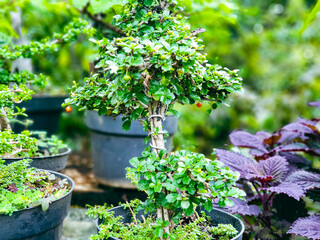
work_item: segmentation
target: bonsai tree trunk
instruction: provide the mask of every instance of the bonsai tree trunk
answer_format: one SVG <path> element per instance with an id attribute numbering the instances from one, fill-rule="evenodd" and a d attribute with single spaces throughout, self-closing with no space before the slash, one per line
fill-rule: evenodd
<path id="1" fill-rule="evenodd" d="M 0 113 L 0 131 L 7 130 L 5 129 L 11 130 L 11 125 L 10 127 L 9 121 L 7 117 L 7 115 L 4 109 L 5 108 L 1 108 Z"/>
<path id="2" fill-rule="evenodd" d="M 161 102 L 159 101 L 151 101 L 148 106 L 149 118 L 150 127 L 149 131 L 151 146 L 153 151 L 159 156 L 159 152 L 162 150 L 165 150 L 165 146 L 164 135 L 165 133 L 163 129 L 163 121 L 164 121 L 167 108 L 168 107 Z M 159 218 L 170 223 L 170 218 L 168 209 L 166 209 L 160 206 L 157 210 L 157 218 Z M 169 234 L 169 226 L 165 227 L 164 228 L 164 233 L 165 233 Z M 170 238 L 165 238 L 168 239 Z"/>

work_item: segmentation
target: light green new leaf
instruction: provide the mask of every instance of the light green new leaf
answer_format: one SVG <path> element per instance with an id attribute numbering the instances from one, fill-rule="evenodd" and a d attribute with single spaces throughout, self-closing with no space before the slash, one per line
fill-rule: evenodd
<path id="1" fill-rule="evenodd" d="M 316 4 L 312 10 L 308 15 L 305 21 L 304 22 L 303 26 L 299 32 L 301 35 L 311 23 L 316 17 L 318 12 L 320 12 L 320 0 L 318 0 Z"/>

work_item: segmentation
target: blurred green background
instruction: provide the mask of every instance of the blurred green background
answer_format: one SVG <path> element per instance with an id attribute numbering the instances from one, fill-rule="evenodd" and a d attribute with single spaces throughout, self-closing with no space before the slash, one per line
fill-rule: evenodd
<path id="1" fill-rule="evenodd" d="M 223 105 L 209 115 L 207 113 L 208 107 L 205 103 L 200 109 L 195 106 L 177 106 L 181 113 L 179 124 L 179 131 L 174 140 L 176 148 L 187 148 L 210 155 L 213 147 L 224 147 L 228 142 L 228 134 L 235 129 L 242 129 L 252 132 L 263 130 L 272 132 L 284 125 L 300 117 L 309 118 L 320 116 L 319 109 L 306 106 L 308 102 L 320 99 L 320 15 L 310 24 L 303 33 L 299 33 L 312 8 L 316 4 L 316 0 L 237 0 L 231 1 L 223 0 L 178 0 L 179 4 L 183 7 L 182 14 L 189 19 L 192 28 L 205 28 L 206 32 L 200 35 L 204 42 L 210 63 L 218 63 L 229 68 L 238 68 L 244 80 L 243 92 L 233 96 Z M 108 1 L 109 6 L 100 7 L 103 1 L 91 0 L 91 6 L 83 11 L 88 1 L 84 0 L 72 2 L 64 1 L 24 0 L 14 1 L 0 0 L 0 17 L 0 32 L 5 33 L 0 35 L 0 39 L 4 41 L 7 35 L 15 38 L 15 34 L 10 27 L 10 18 L 8 11 L 13 9 L 18 5 L 22 11 L 23 33 L 30 40 L 39 40 L 43 38 L 52 36 L 54 32 L 61 32 L 64 26 L 74 18 L 81 16 L 89 20 L 94 16 L 110 23 L 113 15 L 121 9 L 121 5 L 126 0 L 116 0 Z M 33 64 L 35 72 L 42 72 L 50 76 L 52 81 L 48 89 L 55 94 L 64 94 L 73 81 L 82 82 L 83 78 L 89 75 L 89 62 L 94 61 L 96 50 L 94 45 L 84 37 L 80 37 L 77 41 L 63 48 L 58 52 L 34 59 Z M 75 149 L 81 149 L 85 145 L 81 139 L 88 139 L 88 132 L 83 122 L 83 114 L 73 111 L 71 115 L 64 112 L 60 130 L 61 135 L 71 143 Z M 96 39 L 102 36 L 112 38 L 114 34 L 98 21 L 92 21 L 93 26 L 99 29 Z"/>

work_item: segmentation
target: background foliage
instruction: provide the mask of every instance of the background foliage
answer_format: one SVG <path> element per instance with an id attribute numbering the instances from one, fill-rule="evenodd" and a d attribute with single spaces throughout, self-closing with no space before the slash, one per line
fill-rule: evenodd
<path id="1" fill-rule="evenodd" d="M 229 100 L 230 107 L 224 106 L 211 113 L 209 118 L 206 112 L 207 108 L 205 104 L 200 108 L 193 106 L 185 106 L 180 109 L 182 113 L 179 126 L 181 132 L 176 136 L 175 145 L 179 148 L 193 148 L 208 155 L 214 146 L 221 147 L 226 143 L 228 134 L 235 129 L 244 129 L 250 132 L 264 130 L 272 132 L 300 116 L 307 118 L 315 117 L 320 112 L 316 108 L 307 108 L 306 103 L 310 101 L 315 101 L 320 89 L 320 75 L 319 66 L 320 62 L 319 49 L 320 20 L 317 16 L 313 22 L 308 22 L 308 15 L 315 4 L 316 0 L 268 0 L 264 1 L 244 0 L 225 1 L 217 0 L 178 0 L 185 8 L 182 13 L 190 18 L 191 26 L 205 28 L 206 32 L 201 34 L 211 64 L 218 63 L 231 68 L 239 68 L 244 81 L 244 93 Z M 98 7 L 100 1 L 90 0 L 91 6 L 83 11 L 89 1 L 83 0 L 65 1 L 35 0 L 13 1 L 21 7 L 23 19 L 23 33 L 31 40 L 37 40 L 51 35 L 55 32 L 61 32 L 64 26 L 75 17 L 82 16 L 89 19 L 90 15 L 97 16 L 109 23 L 112 17 L 122 7 L 111 3 L 125 3 L 125 1 L 110 1 L 110 9 Z M 80 37 L 72 46 L 63 48 L 59 53 L 49 54 L 42 58 L 36 59 L 33 64 L 35 72 L 42 72 L 52 77 L 51 91 L 63 93 L 64 88 L 70 87 L 73 80 L 81 82 L 84 76 L 88 76 L 89 62 L 94 60 L 95 49 L 93 44 Z M 82 134 L 86 132 L 84 127 L 77 127 L 81 122 L 77 113 L 63 117 L 69 120 L 62 123 L 62 130 L 71 136 L 78 131 Z M 3 21 L 1 32 L 13 37 L 17 35 L 10 27 L 10 17 L 8 13 L 8 8 L 2 8 L 0 16 Z M 100 22 L 94 21 L 93 25 L 101 30 L 98 34 L 113 38 L 113 33 Z M 305 20 L 308 24 L 305 32 L 300 33 Z M 3 42 L 7 37 L 1 33 L 0 38 Z M 7 1 L 0 1 L 1 6 Z"/>

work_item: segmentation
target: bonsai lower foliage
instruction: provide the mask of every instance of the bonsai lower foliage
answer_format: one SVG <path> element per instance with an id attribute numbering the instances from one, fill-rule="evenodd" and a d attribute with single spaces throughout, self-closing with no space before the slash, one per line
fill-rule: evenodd
<path id="1" fill-rule="evenodd" d="M 46 136 L 46 132 L 34 132 L 24 131 L 18 134 L 13 133 L 11 130 L 5 130 L 0 132 L 0 158 L 24 158 L 37 157 L 48 156 L 58 154 L 60 150 L 64 149 L 67 147 L 57 136 L 53 135 L 49 137 Z"/>
<path id="2" fill-rule="evenodd" d="M 59 179 L 54 175 L 42 170 L 37 170 L 33 168 L 29 168 L 29 164 L 31 160 L 21 160 L 8 165 L 3 165 L 4 161 L 0 160 L 0 214 L 6 214 L 11 215 L 16 211 L 35 206 L 41 205 L 43 211 L 49 208 L 49 203 L 67 194 L 70 190 L 70 186 L 66 179 Z"/>
<path id="3" fill-rule="evenodd" d="M 130 128 L 131 120 L 140 120 L 149 135 L 145 142 L 150 142 L 150 146 L 142 153 L 142 157 L 131 159 L 132 169 L 128 171 L 128 176 L 137 184 L 139 189 L 148 193 L 148 200 L 143 204 L 147 211 L 156 211 L 157 225 L 157 232 L 154 237 L 167 239 L 172 237 L 172 233 L 183 216 L 189 216 L 195 213 L 195 206 L 199 205 L 208 210 L 212 210 L 212 199 L 217 199 L 221 206 L 232 203 L 226 198 L 231 196 L 238 197 L 243 196 L 243 192 L 234 187 L 238 175 L 226 168 L 218 161 L 210 161 L 202 155 L 185 151 L 176 152 L 171 154 L 166 151 L 164 146 L 166 131 L 163 130 L 163 122 L 167 113 L 176 113 L 173 107 L 176 102 L 183 104 L 192 104 L 198 101 L 207 100 L 212 102 L 212 108 L 218 107 L 227 97 L 230 93 L 241 89 L 242 79 L 238 77 L 237 72 L 215 65 L 208 64 L 205 54 L 201 52 L 204 47 L 197 35 L 205 30 L 199 29 L 191 31 L 186 19 L 180 15 L 175 0 L 129 0 L 120 14 L 115 16 L 113 22 L 119 37 L 113 39 L 91 40 L 98 44 L 100 52 L 96 66 L 97 73 L 86 79 L 83 86 L 75 84 L 71 92 L 71 98 L 66 101 L 65 105 L 76 104 L 81 109 L 98 110 L 99 114 L 106 114 L 115 116 L 123 114 L 123 126 L 125 130 Z"/>

